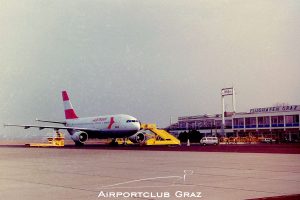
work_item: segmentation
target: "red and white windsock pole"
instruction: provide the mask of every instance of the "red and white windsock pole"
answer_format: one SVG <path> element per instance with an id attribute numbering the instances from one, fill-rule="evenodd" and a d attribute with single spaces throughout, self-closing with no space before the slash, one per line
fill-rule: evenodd
<path id="1" fill-rule="evenodd" d="M 62 91 L 62 95 L 64 106 L 65 114 L 65 118 L 68 119 L 77 119 L 78 117 L 75 112 L 75 110 L 74 110 L 68 95 L 67 91 Z"/>

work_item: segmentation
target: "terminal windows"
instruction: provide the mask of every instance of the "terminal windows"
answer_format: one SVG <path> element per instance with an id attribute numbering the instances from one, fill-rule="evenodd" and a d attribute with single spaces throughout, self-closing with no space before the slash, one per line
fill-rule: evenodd
<path id="1" fill-rule="evenodd" d="M 264 123 L 264 118 L 262 117 L 258 117 L 258 127 L 263 127 L 264 126 L 263 121 Z"/>
<path id="2" fill-rule="evenodd" d="M 256 118 L 254 117 L 247 117 L 249 118 L 245 118 L 245 122 L 246 128 L 256 128 Z"/>
<path id="3" fill-rule="evenodd" d="M 272 127 L 284 127 L 284 116 L 272 116 L 271 119 L 271 123 Z"/>
<path id="4" fill-rule="evenodd" d="M 278 127 L 284 127 L 284 116 L 278 116 Z"/>
<path id="5" fill-rule="evenodd" d="M 278 127 L 278 116 L 273 116 L 272 115 L 271 120 L 272 127 Z"/>
<path id="6" fill-rule="evenodd" d="M 206 123 L 205 122 L 205 127 L 212 128 L 214 123 L 214 120 L 209 120 L 209 119 L 205 121 Z"/>
<path id="7" fill-rule="evenodd" d="M 292 125 L 293 123 L 293 116 L 289 115 L 290 116 L 285 116 L 286 123 L 287 127 L 288 125 Z"/>
<path id="8" fill-rule="evenodd" d="M 234 128 L 238 128 L 238 118 L 236 118 L 233 120 L 234 126 Z"/>
<path id="9" fill-rule="evenodd" d="M 232 128 L 232 120 L 225 120 L 225 128 L 230 129 Z M 222 120 L 215 120 L 215 127 L 217 128 L 221 128 L 222 122 Z"/>
<path id="10" fill-rule="evenodd" d="M 195 121 L 195 125 L 196 123 L 195 128 L 196 129 L 200 129 L 201 127 L 201 121 Z"/>
<path id="11" fill-rule="evenodd" d="M 268 116 L 261 116 L 263 117 L 258 117 L 258 126 L 259 128 L 264 127 L 270 127 L 270 117 Z"/>
<path id="12" fill-rule="evenodd" d="M 278 124 L 278 116 L 272 116 L 271 119 L 272 124 Z"/>
<path id="13" fill-rule="evenodd" d="M 287 115 L 286 117 L 285 115 L 285 120 L 287 128 L 288 127 L 295 126 L 299 126 L 299 115 Z"/>
<path id="14" fill-rule="evenodd" d="M 246 126 L 249 126 L 250 124 L 250 118 L 245 118 L 245 122 Z"/>
<path id="15" fill-rule="evenodd" d="M 269 116 L 265 116 L 264 119 L 264 123 L 265 127 L 269 127 L 270 125 L 270 117 Z"/>
<path id="16" fill-rule="evenodd" d="M 197 127 L 201 129 L 202 127 L 202 129 L 209 128 L 214 128 L 215 124 L 214 126 L 215 121 L 212 119 L 207 119 L 203 120 L 197 121 Z"/>
<path id="17" fill-rule="evenodd" d="M 225 128 L 227 128 L 231 129 L 232 127 L 232 120 L 225 120 Z"/>
<path id="18" fill-rule="evenodd" d="M 191 129 L 195 129 L 195 122 L 188 122 L 188 128 Z"/>
<path id="19" fill-rule="evenodd" d="M 184 122 L 179 122 L 179 128 L 186 128 L 186 123 Z"/>
<path id="20" fill-rule="evenodd" d="M 298 124 L 297 126 L 299 126 L 299 119 L 299 115 L 294 115 L 294 125 L 295 123 Z"/>
<path id="21" fill-rule="evenodd" d="M 216 128 L 221 128 L 222 122 L 222 120 L 215 120 L 215 124 Z"/>
<path id="22" fill-rule="evenodd" d="M 234 128 L 244 128 L 244 118 L 235 118 L 234 121 Z"/>
<path id="23" fill-rule="evenodd" d="M 239 118 L 238 121 L 238 125 L 242 128 L 244 128 L 244 118 Z"/>
<path id="24" fill-rule="evenodd" d="M 251 126 L 255 126 L 256 128 L 256 117 L 251 117 L 250 120 L 250 124 Z"/>

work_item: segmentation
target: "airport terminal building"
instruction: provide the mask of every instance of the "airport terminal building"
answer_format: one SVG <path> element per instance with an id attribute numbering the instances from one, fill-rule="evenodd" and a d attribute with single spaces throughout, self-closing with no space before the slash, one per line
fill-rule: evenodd
<path id="1" fill-rule="evenodd" d="M 179 117 L 177 123 L 173 124 L 169 127 L 170 131 L 176 134 L 185 131 L 196 130 L 205 135 L 213 135 L 231 137 L 243 137 L 247 136 L 262 137 L 271 137 L 276 139 L 293 141 L 294 140 L 299 140 L 300 136 L 299 115 L 300 117 L 300 105 L 290 105 L 286 106 L 280 106 L 261 108 L 252 108 L 249 112 L 233 113 L 225 113 L 225 120 L 224 135 L 221 128 L 222 124 L 222 114 L 210 115 L 205 115 L 187 116 Z"/>

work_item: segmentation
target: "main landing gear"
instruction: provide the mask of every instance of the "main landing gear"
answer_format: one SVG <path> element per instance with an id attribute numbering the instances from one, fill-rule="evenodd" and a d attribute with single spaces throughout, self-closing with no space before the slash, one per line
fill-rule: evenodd
<path id="1" fill-rule="evenodd" d="M 79 142 L 75 142 L 75 146 L 77 147 L 81 147 L 84 146 L 84 143 Z"/>

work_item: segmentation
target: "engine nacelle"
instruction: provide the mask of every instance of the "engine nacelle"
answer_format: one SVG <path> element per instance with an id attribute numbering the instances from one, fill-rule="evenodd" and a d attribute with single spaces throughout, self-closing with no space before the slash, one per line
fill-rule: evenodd
<path id="1" fill-rule="evenodd" d="M 139 143 L 141 144 L 145 142 L 146 138 L 146 136 L 144 132 L 137 132 L 137 133 L 133 135 L 128 138 L 131 142 L 135 143 Z"/>
<path id="2" fill-rule="evenodd" d="M 80 131 L 75 132 L 73 135 L 71 135 L 72 140 L 76 143 L 76 142 L 78 143 L 82 143 L 82 144 L 88 140 L 88 134 L 86 132 Z"/>

